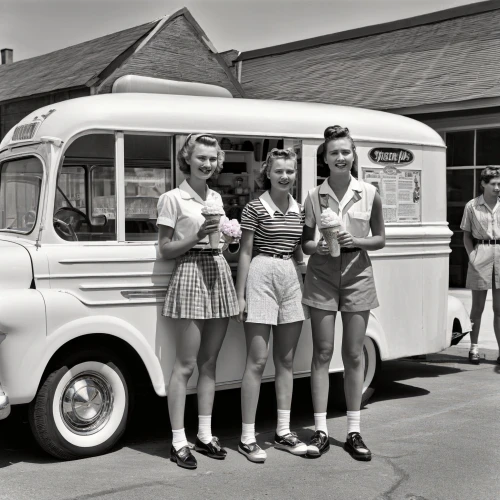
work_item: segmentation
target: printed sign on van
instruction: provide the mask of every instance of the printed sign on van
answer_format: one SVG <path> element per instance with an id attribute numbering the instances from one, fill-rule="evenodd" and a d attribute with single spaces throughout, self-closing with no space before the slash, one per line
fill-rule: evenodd
<path id="1" fill-rule="evenodd" d="M 404 166 L 408 165 L 413 162 L 414 158 L 414 154 L 410 151 L 405 149 L 400 148 L 384 147 L 378 147 L 370 150 L 368 154 L 369 158 L 373 163 L 385 165 L 389 164 L 391 165 Z"/>

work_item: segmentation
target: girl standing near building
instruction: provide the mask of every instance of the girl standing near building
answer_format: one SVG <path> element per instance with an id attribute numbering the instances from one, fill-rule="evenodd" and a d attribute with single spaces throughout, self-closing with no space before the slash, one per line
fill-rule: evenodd
<path id="1" fill-rule="evenodd" d="M 223 204 L 220 194 L 208 188 L 207 181 L 214 173 L 222 169 L 224 154 L 215 138 L 208 134 L 189 135 L 178 155 L 179 169 L 190 176 L 179 187 L 163 194 L 158 201 L 159 250 L 164 259 L 176 259 L 176 264 L 168 287 L 162 315 L 175 319 L 176 345 L 176 357 L 168 388 L 168 406 L 173 435 L 171 454 L 171 459 L 181 467 L 192 469 L 197 468 L 197 461 L 190 451 L 184 429 L 184 413 L 187 384 L 197 364 L 199 373 L 197 388 L 199 414 L 199 427 L 194 450 L 216 459 L 224 459 L 227 454 L 211 431 L 211 418 L 215 388 L 216 361 L 224 339 L 230 317 L 239 314 L 238 304 L 229 266 L 222 254 L 222 242 L 217 249 L 211 249 L 207 236 L 219 230 L 219 221 L 211 222 L 201 214 L 208 208 L 223 213 Z"/>
<path id="2" fill-rule="evenodd" d="M 469 257 L 469 262 L 466 283 L 466 287 L 472 291 L 472 304 L 470 317 L 472 324 L 472 330 L 470 334 L 471 344 L 469 354 L 469 361 L 474 364 L 479 364 L 480 360 L 478 348 L 478 340 L 482 314 L 484 310 L 488 290 L 492 289 L 492 301 L 494 316 L 494 331 L 500 351 L 500 203 L 498 199 L 500 192 L 500 168 L 488 167 L 481 171 L 481 186 L 484 193 L 467 203 L 460 228 L 464 231 L 463 242 Z M 500 355 L 496 360 L 500 364 Z"/>
<path id="3" fill-rule="evenodd" d="M 362 440 L 360 432 L 360 409 L 364 376 L 363 357 L 363 346 L 370 310 L 378 306 L 378 302 L 370 259 L 366 251 L 384 248 L 385 242 L 385 232 L 381 200 L 374 186 L 358 180 L 351 175 L 351 170 L 357 172 L 357 158 L 355 145 L 347 128 L 333 126 L 326 129 L 324 135 L 324 160 L 330 170 L 329 177 L 319 186 L 310 191 L 305 202 L 305 223 L 302 246 L 304 253 L 310 255 L 304 286 L 303 304 L 310 305 L 313 342 L 313 356 L 311 370 L 311 385 L 314 411 L 315 431 L 308 448 L 308 455 L 317 457 L 329 451 L 329 443 L 326 416 L 329 388 L 329 366 L 333 353 L 336 312 L 341 311 L 343 324 L 342 357 L 344 368 L 344 385 L 347 409 L 347 437 L 344 447 L 356 460 L 371 460 L 371 452 Z M 342 251 L 338 257 L 332 257 L 324 241 L 315 242 L 315 227 L 321 228 L 321 213 L 329 208 L 342 219 L 343 229 L 337 236 Z"/>
<path id="4" fill-rule="evenodd" d="M 245 320 L 244 326 L 247 346 L 247 360 L 242 382 L 241 394 L 242 416 L 242 434 L 238 451 L 254 462 L 264 462 L 267 455 L 257 444 L 255 436 L 255 418 L 262 376 L 267 361 L 271 328 L 273 332 L 273 354 L 275 369 L 275 382 L 278 412 L 278 421 L 275 436 L 275 446 L 296 455 L 306 455 L 307 448 L 290 429 L 290 413 L 293 385 L 293 362 L 303 322 L 308 313 L 301 303 L 302 293 L 302 277 L 294 257 L 298 252 L 300 262 L 302 257 L 300 244 L 304 222 L 304 211 L 289 193 L 296 179 L 297 169 L 296 155 L 292 150 L 273 149 L 268 155 L 261 172 L 261 180 L 268 190 L 259 198 L 248 203 L 242 213 L 242 238 L 236 286 L 240 310 L 239 321 Z M 258 254 L 252 260 L 252 253 Z"/>

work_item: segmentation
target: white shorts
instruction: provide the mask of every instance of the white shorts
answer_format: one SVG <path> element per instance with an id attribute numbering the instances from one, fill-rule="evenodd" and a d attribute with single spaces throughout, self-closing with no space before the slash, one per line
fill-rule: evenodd
<path id="1" fill-rule="evenodd" d="M 293 258 L 281 259 L 259 254 L 251 261 L 246 287 L 247 322 L 275 325 L 302 321 L 309 318 L 309 312 L 308 307 L 302 304 L 303 279 Z"/>

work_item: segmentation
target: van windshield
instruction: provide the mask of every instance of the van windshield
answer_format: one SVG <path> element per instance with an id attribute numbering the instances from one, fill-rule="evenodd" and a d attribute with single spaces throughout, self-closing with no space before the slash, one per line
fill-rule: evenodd
<path id="1" fill-rule="evenodd" d="M 28 157 L 5 162 L 0 165 L 0 231 L 11 231 L 26 234 L 31 232 L 37 220 L 38 208 L 43 175 L 43 166 L 37 158 Z"/>

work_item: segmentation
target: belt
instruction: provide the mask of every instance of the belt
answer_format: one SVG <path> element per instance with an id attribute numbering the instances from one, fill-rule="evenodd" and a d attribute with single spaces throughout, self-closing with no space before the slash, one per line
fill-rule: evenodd
<path id="1" fill-rule="evenodd" d="M 354 252 L 361 251 L 361 248 L 355 247 L 349 248 L 345 247 L 341 247 L 340 251 L 342 252 L 340 253 L 350 253 Z"/>
<path id="2" fill-rule="evenodd" d="M 262 255 L 270 257 L 275 258 L 286 260 L 287 260 L 293 257 L 293 253 L 287 253 L 283 254 L 266 252 L 259 252 L 258 256 L 259 255 Z"/>
<path id="3" fill-rule="evenodd" d="M 480 243 L 485 244 L 489 244 L 498 245 L 496 244 L 500 245 L 500 240 L 498 239 L 494 240 L 476 240 L 478 244 Z"/>
<path id="4" fill-rule="evenodd" d="M 210 255 L 214 255 L 214 256 L 218 255 L 222 255 L 222 250 L 218 249 L 201 249 L 193 248 L 186 253 L 191 254 L 195 254 Z"/>

